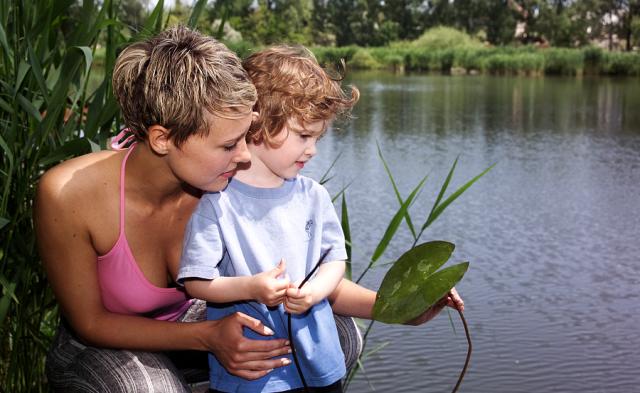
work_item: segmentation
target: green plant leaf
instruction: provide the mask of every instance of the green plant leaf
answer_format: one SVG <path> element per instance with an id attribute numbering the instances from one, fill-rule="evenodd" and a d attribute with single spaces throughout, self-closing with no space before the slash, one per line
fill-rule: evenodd
<path id="1" fill-rule="evenodd" d="M 40 62 L 40 60 L 35 54 L 30 42 L 27 42 L 28 45 L 29 61 L 32 68 L 32 73 L 40 89 L 43 98 L 46 104 L 48 102 L 48 90 L 46 85 L 45 78 Z"/>
<path id="2" fill-rule="evenodd" d="M 383 254 L 405 216 L 409 207 L 412 203 L 416 195 L 423 185 L 427 178 L 423 178 L 422 180 L 414 189 L 397 211 L 392 220 L 388 226 L 371 259 L 373 264 Z"/>
<path id="3" fill-rule="evenodd" d="M 7 69 L 11 69 L 12 67 L 13 53 L 10 48 L 7 39 L 6 33 L 4 29 L 4 27 L 2 23 L 0 23 L 0 45 L 4 50 L 6 55 L 3 57 L 8 61 L 8 65 Z"/>
<path id="4" fill-rule="evenodd" d="M 0 108 L 4 110 L 6 112 L 10 114 L 12 114 L 14 113 L 13 109 L 6 101 L 1 98 L 0 99 Z"/>
<path id="5" fill-rule="evenodd" d="M 93 147 L 90 141 L 85 138 L 80 138 L 69 141 L 62 146 L 45 157 L 39 162 L 39 166 L 45 168 L 66 158 L 85 154 L 91 152 Z"/>
<path id="6" fill-rule="evenodd" d="M 448 267 L 436 272 L 450 257 L 455 246 L 451 243 L 442 241 L 433 241 L 415 247 L 403 254 L 386 274 L 379 289 L 373 309 L 373 318 L 378 321 L 389 323 L 404 323 L 418 316 L 444 296 L 461 279 L 468 268 L 468 261 Z"/>
<path id="7" fill-rule="evenodd" d="M 341 207 L 341 224 L 345 239 L 345 244 L 347 256 L 347 259 L 345 275 L 350 281 L 352 277 L 352 267 L 351 265 L 352 257 L 351 237 L 349 220 L 348 211 L 345 194 L 343 192 L 342 196 Z"/>
<path id="8" fill-rule="evenodd" d="M 423 229 L 429 226 L 449 205 L 470 187 L 474 183 L 478 180 L 493 168 L 497 164 L 493 164 L 478 175 L 469 181 L 459 188 L 452 194 L 443 202 L 436 207 L 432 212 L 427 220 L 423 226 Z"/>
<path id="9" fill-rule="evenodd" d="M 382 153 L 381 149 L 378 142 L 376 140 L 377 152 L 378 150 L 378 155 L 382 162 L 385 170 L 389 178 L 391 183 L 398 202 L 402 205 L 403 201 L 399 191 L 396 184 L 395 180 Z M 416 232 L 412 222 L 410 214 L 405 214 L 405 219 L 415 241 L 417 238 Z M 426 175 L 424 179 L 426 181 Z"/>
<path id="10" fill-rule="evenodd" d="M 18 66 L 18 71 L 16 76 L 16 80 L 14 90 L 16 92 L 20 90 L 25 77 L 31 68 L 31 65 L 23 61 L 21 61 Z"/>
<path id="11" fill-rule="evenodd" d="M 85 62 L 85 73 L 86 75 L 89 71 L 91 67 L 91 65 L 93 61 L 93 55 L 90 47 L 84 46 L 75 46 L 72 48 L 78 49 L 83 53 Z"/>
<path id="12" fill-rule="evenodd" d="M 0 229 L 1 229 L 10 222 L 10 220 L 4 217 L 0 217 Z M 1 257 L 0 260 L 2 259 Z"/>
<path id="13" fill-rule="evenodd" d="M 42 117 L 40 113 L 37 109 L 33 104 L 33 103 L 23 96 L 22 94 L 18 93 L 16 99 L 17 97 L 17 101 L 22 108 L 38 122 L 42 122 Z"/>
<path id="14" fill-rule="evenodd" d="M 444 195 L 455 170 L 458 160 L 457 156 L 440 190 L 436 200 L 434 203 L 427 219 L 421 228 L 421 232 L 428 227 L 435 219 L 435 218 L 432 219 L 435 211 Z"/>
<path id="15" fill-rule="evenodd" d="M 319 181 L 319 183 L 323 185 L 324 184 L 329 181 L 332 177 L 329 177 L 329 174 L 332 169 L 335 165 L 338 160 L 341 157 L 342 153 L 341 151 L 334 159 L 330 165 L 321 177 Z"/>
<path id="16" fill-rule="evenodd" d="M 159 0 L 155 7 L 151 13 L 147 18 L 139 35 L 135 39 L 136 41 L 143 37 L 151 36 L 157 33 L 161 30 L 163 21 L 163 16 L 164 0 Z"/>
<path id="17" fill-rule="evenodd" d="M 193 28 L 191 29 L 196 28 L 198 20 L 207 2 L 206 0 L 198 0 L 194 6 L 193 4 L 192 12 L 189 18 L 188 23 L 188 27 Z"/>

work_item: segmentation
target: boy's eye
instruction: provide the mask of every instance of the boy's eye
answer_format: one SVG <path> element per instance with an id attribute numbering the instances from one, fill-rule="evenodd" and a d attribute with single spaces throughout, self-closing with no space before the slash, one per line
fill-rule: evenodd
<path id="1" fill-rule="evenodd" d="M 237 145 L 237 143 L 232 143 L 234 144 L 224 146 L 224 150 L 227 151 L 231 151 L 235 149 Z"/>

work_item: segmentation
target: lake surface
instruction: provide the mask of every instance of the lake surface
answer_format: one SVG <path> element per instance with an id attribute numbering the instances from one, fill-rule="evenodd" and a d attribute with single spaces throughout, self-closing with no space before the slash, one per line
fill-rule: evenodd
<path id="1" fill-rule="evenodd" d="M 469 260 L 471 268 L 457 288 L 464 297 L 474 348 L 471 363 L 460 392 L 639 392 L 640 384 L 640 81 L 631 79 L 520 78 L 503 77 L 354 74 L 350 80 L 360 88 L 362 97 L 354 112 L 355 119 L 321 139 L 318 155 L 304 172 L 318 179 L 341 152 L 327 187 L 334 195 L 346 185 L 353 241 L 354 278 L 363 270 L 398 205 L 376 149 L 378 142 L 405 198 L 424 174 L 430 174 L 425 187 L 411 211 L 416 225 L 422 224 L 456 156 L 460 158 L 449 193 L 495 162 L 496 167 L 458 199 L 425 233 L 421 240 L 447 239 L 457 245 L 449 264 Z M 410 327 L 375 324 L 369 339 L 368 350 L 389 343 L 365 360 L 366 375 L 361 372 L 349 387 L 350 392 L 371 392 L 370 384 L 379 392 L 450 392 L 463 365 L 466 352 L 466 340 L 457 313 L 451 312 L 455 333 L 446 312 L 423 327 Z M 392 261 L 410 247 L 412 236 L 404 224 L 380 262 Z M 376 289 L 386 270 L 385 266 L 366 274 L 363 285 Z"/>

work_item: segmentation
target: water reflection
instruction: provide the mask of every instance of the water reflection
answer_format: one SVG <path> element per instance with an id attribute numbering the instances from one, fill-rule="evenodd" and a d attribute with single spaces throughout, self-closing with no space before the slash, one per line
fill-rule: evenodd
<path id="1" fill-rule="evenodd" d="M 471 366 L 461 392 L 629 392 L 637 390 L 640 337 L 637 333 L 640 293 L 640 230 L 640 111 L 640 81 L 625 79 L 514 78 L 360 74 L 352 78 L 363 94 L 352 122 L 342 126 L 343 131 L 328 134 L 321 142 L 320 153 L 306 172 L 318 178 L 339 152 L 343 152 L 328 188 L 335 193 L 346 185 L 354 247 L 354 276 L 361 271 L 398 205 L 376 151 L 378 142 L 405 197 L 424 174 L 430 173 L 426 188 L 412 209 L 418 225 L 423 222 L 454 158 L 461 155 L 452 190 L 493 163 L 498 165 L 445 213 L 426 234 L 424 241 L 436 238 L 451 240 L 458 245 L 452 261 L 471 260 L 471 268 L 460 287 L 465 297 L 475 348 Z M 371 348 L 387 340 L 392 343 L 366 360 L 368 378 L 378 391 L 449 392 L 464 360 L 465 342 L 460 326 L 456 337 L 446 315 L 421 328 L 377 325 L 371 336 Z M 382 260 L 389 261 L 400 255 L 412 241 L 409 231 L 403 227 Z M 366 277 L 365 284 L 376 288 L 385 270 L 381 269 Z M 370 391 L 363 374 L 350 388 L 357 392 Z"/>

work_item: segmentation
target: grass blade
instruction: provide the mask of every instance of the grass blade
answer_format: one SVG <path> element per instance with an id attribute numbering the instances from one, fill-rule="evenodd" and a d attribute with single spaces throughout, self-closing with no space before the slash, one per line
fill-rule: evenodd
<path id="1" fill-rule="evenodd" d="M 388 165 L 383 155 L 380 147 L 378 142 L 376 140 L 376 144 L 378 155 L 382 162 L 385 170 L 388 176 L 399 204 L 402 205 L 403 201 L 398 189 L 396 183 Z M 417 235 L 413 224 L 411 218 L 411 217 L 408 213 L 405 215 L 405 219 L 415 241 Z M 424 179 L 426 181 L 426 175 Z"/>
<path id="2" fill-rule="evenodd" d="M 194 6 L 191 14 L 188 21 L 188 27 L 192 28 L 192 29 L 196 28 L 197 24 L 198 21 L 207 2 L 206 0 L 198 0 Z"/>
<path id="3" fill-rule="evenodd" d="M 434 212 L 441 200 L 444 195 L 455 170 L 458 160 L 457 156 L 441 188 L 437 198 L 433 205 L 431 210 L 427 219 L 421 228 L 421 233 L 429 226 L 432 221 L 433 223 L 432 215 L 433 217 Z"/>
<path id="4" fill-rule="evenodd" d="M 417 193 L 423 186 L 426 178 L 423 179 L 414 189 L 405 201 L 401 205 L 388 226 L 381 240 L 375 250 L 371 259 L 370 268 L 377 260 L 383 254 L 391 240 L 395 234 L 400 224 L 406 215 L 409 207 L 412 203 Z"/>
<path id="5" fill-rule="evenodd" d="M 351 263 L 352 259 L 351 234 L 350 226 L 349 222 L 348 211 L 345 194 L 343 192 L 342 196 L 341 207 L 341 224 L 345 239 L 345 244 L 347 256 L 347 261 L 345 273 L 346 276 L 350 281 L 352 277 L 352 267 Z"/>
<path id="6" fill-rule="evenodd" d="M 328 177 L 330 172 L 335 165 L 338 160 L 341 157 L 342 153 L 341 151 L 335 158 L 332 162 L 328 168 L 321 177 L 319 181 L 320 184 L 324 184 L 329 181 L 332 177 Z"/>
<path id="7" fill-rule="evenodd" d="M 459 188 L 452 194 L 443 202 L 436 207 L 432 212 L 424 227 L 427 227 L 454 201 L 463 193 L 474 183 L 482 177 L 495 166 L 495 163 L 478 175 Z"/>

